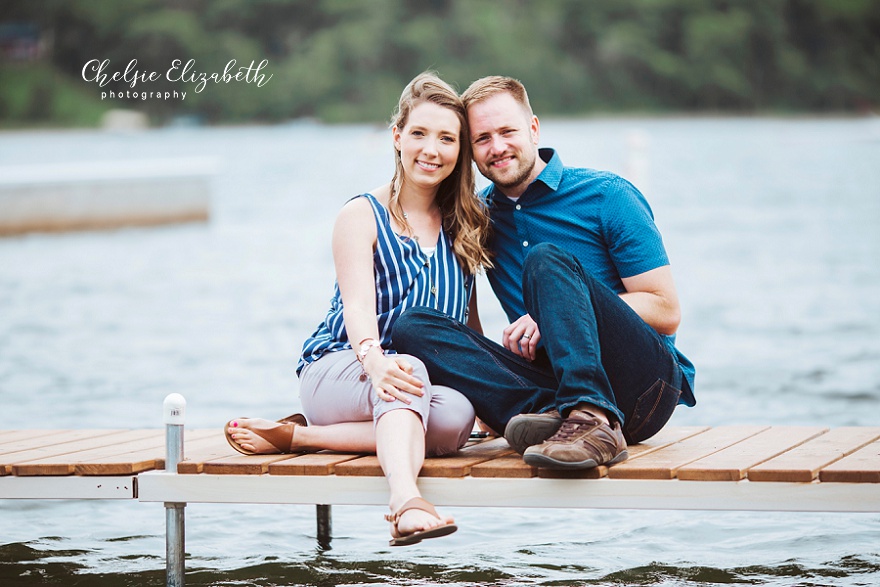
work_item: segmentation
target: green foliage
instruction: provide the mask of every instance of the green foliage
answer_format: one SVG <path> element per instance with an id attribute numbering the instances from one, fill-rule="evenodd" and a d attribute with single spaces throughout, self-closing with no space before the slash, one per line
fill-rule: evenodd
<path id="1" fill-rule="evenodd" d="M 870 0 L 325 0 L 7 0 L 0 9 L 0 21 L 37 23 L 54 43 L 49 60 L 36 64 L 0 64 L 0 117 L 21 124 L 42 121 L 75 124 L 96 120 L 101 109 L 124 106 L 146 111 L 158 123 L 179 115 L 194 115 L 211 122 L 279 121 L 312 116 L 327 121 L 386 121 L 403 86 L 417 73 L 433 68 L 460 90 L 485 74 L 511 75 L 525 82 L 536 110 L 542 114 L 583 114 L 598 111 L 864 111 L 877 107 L 880 85 L 880 2 Z M 111 60 L 110 72 L 120 71 L 134 58 L 140 70 L 159 72 L 163 77 L 142 90 L 188 90 L 186 99 L 101 103 L 98 85 L 81 80 L 82 67 L 89 59 Z M 232 58 L 241 66 L 268 60 L 264 73 L 273 77 L 264 87 L 242 83 L 210 84 L 200 93 L 192 92 L 192 85 L 164 80 L 173 59 L 194 60 L 197 72 L 219 73 Z M 106 89 L 125 90 L 128 85 L 120 81 Z"/>
<path id="2" fill-rule="evenodd" d="M 96 126 L 104 110 L 75 80 L 71 80 L 59 73 L 48 64 L 23 66 L 4 66 L 0 67 L 0 112 L 0 126 L 42 126 L 50 123 L 68 126 Z"/>

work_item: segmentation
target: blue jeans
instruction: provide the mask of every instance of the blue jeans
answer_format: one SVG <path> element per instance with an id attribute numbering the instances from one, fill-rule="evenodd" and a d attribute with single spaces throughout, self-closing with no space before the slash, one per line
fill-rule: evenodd
<path id="1" fill-rule="evenodd" d="M 432 382 L 457 389 L 469 399 L 480 419 L 500 433 L 513 416 L 523 413 L 538 413 L 556 409 L 564 416 L 575 405 L 582 402 L 604 408 L 621 422 L 627 442 L 634 443 L 651 437 L 665 425 L 678 403 L 684 374 L 661 336 L 642 320 L 616 293 L 587 274 L 574 256 L 551 244 L 537 244 L 526 257 L 523 276 L 523 293 L 526 310 L 538 324 L 542 336 L 537 358 L 532 363 L 440 312 L 422 307 L 407 310 L 395 323 L 392 337 L 395 350 L 422 358 Z"/>

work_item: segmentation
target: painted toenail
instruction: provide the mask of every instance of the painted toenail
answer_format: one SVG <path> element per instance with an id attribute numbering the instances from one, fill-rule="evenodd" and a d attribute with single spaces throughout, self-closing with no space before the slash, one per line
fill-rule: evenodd
<path id="1" fill-rule="evenodd" d="M 233 427 L 238 427 L 238 423 L 237 421 L 233 421 L 232 424 Z"/>

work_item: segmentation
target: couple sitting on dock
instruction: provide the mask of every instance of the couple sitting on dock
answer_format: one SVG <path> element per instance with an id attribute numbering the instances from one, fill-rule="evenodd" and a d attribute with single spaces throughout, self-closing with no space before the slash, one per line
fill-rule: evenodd
<path id="1" fill-rule="evenodd" d="M 627 445 L 651 437 L 663 427 L 679 403 L 693 406 L 693 366 L 673 345 L 681 314 L 667 255 L 646 199 L 629 182 L 609 172 L 564 167 L 554 149 L 538 149 L 540 127 L 520 81 L 494 76 L 477 80 L 459 97 L 450 86 L 431 73 L 418 75 L 404 90 L 391 124 L 396 170 L 390 183 L 349 200 L 341 209 L 334 228 L 332 244 L 337 280 L 331 307 L 318 329 L 305 343 L 298 367 L 303 412 L 278 422 L 241 418 L 227 422 L 226 435 L 233 447 L 247 455 L 324 449 L 376 453 L 390 487 L 391 545 L 407 545 L 456 531 L 453 519 L 442 516 L 421 495 L 416 482 L 425 457 L 454 453 L 468 442 L 477 415 L 482 426 L 503 435 L 531 466 L 580 469 L 617 463 L 627 459 Z M 510 322 L 503 332 L 500 345 L 483 336 L 477 309 L 474 275 L 483 269 Z M 476 195 L 472 160 L 492 185 Z"/>

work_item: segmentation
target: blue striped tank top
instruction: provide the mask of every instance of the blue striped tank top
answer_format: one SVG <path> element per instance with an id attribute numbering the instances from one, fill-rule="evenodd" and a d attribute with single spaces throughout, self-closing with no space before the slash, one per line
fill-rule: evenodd
<path id="1" fill-rule="evenodd" d="M 466 322 L 469 296 L 472 290 L 473 276 L 466 275 L 452 249 L 452 245 L 445 231 L 441 230 L 435 251 L 428 256 L 414 239 L 399 236 L 392 229 L 390 213 L 372 194 L 366 193 L 361 196 L 367 198 L 373 208 L 377 229 L 377 243 L 373 258 L 376 294 L 376 310 L 381 344 L 384 349 L 394 351 L 390 333 L 395 320 L 408 308 L 419 306 L 435 308 L 462 322 Z M 305 341 L 297 368 L 298 375 L 304 366 L 320 358 L 324 353 L 353 348 L 348 339 L 343 320 L 343 304 L 337 281 L 329 311 L 314 333 Z"/>

